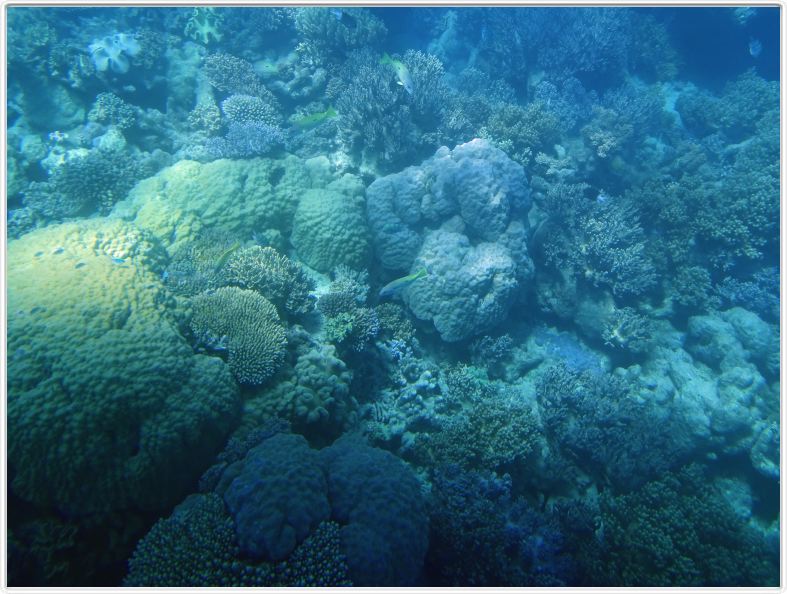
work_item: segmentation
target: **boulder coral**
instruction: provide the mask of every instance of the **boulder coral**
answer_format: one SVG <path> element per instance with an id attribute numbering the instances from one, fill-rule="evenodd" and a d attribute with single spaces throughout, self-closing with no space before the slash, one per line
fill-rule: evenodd
<path id="1" fill-rule="evenodd" d="M 430 275 L 426 279 L 412 284 L 403 291 L 403 298 L 418 318 L 432 321 L 445 341 L 459 341 L 489 329 L 504 319 L 517 295 L 520 285 L 533 275 L 533 264 L 527 252 L 528 228 L 525 215 L 530 206 L 530 191 L 523 168 L 484 140 L 476 139 L 450 150 L 444 146 L 421 165 L 375 180 L 367 190 L 367 214 L 377 253 L 385 269 L 414 272 L 425 267 Z"/>
<path id="2" fill-rule="evenodd" d="M 95 514 L 132 507 L 149 510 L 161 510 L 181 499 L 221 446 L 237 420 L 240 410 L 237 388 L 228 369 L 220 359 L 195 354 L 177 329 L 181 322 L 175 302 L 159 280 L 166 254 L 150 235 L 123 221 L 100 219 L 50 226 L 30 233 L 8 244 L 8 347 L 11 354 L 8 361 L 8 458 L 11 484 L 16 494 L 35 504 L 50 505 L 66 513 Z"/>
<path id="3" fill-rule="evenodd" d="M 183 246 L 193 242 L 200 230 L 210 228 L 232 235 L 251 238 L 252 234 L 273 231 L 289 233 L 299 198 L 308 188 L 325 186 L 331 179 L 323 159 L 302 160 L 290 155 L 280 159 L 259 158 L 243 160 L 220 160 L 204 164 L 184 159 L 164 169 L 154 176 L 141 181 L 131 190 L 126 199 L 117 204 L 111 215 L 135 222 L 137 226 L 151 231 L 171 253 Z"/>
<path id="4" fill-rule="evenodd" d="M 324 189 L 314 189 L 307 191 L 301 198 L 294 219 L 291 240 L 301 259 L 310 266 L 321 272 L 328 272 L 337 266 L 343 265 L 358 269 L 363 267 L 368 258 L 369 250 L 368 239 L 362 194 L 363 186 L 358 178 L 348 174 L 337 180 Z"/>

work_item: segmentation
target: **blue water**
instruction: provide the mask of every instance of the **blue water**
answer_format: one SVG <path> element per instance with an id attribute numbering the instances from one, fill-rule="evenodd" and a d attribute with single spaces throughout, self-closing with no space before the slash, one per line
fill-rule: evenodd
<path id="1" fill-rule="evenodd" d="M 9 8 L 7 35 L 7 358 L 8 584 L 12 586 L 390 586 L 629 586 L 776 586 L 780 572 L 780 407 L 780 36 L 778 8 L 339 7 L 201 8 Z"/>

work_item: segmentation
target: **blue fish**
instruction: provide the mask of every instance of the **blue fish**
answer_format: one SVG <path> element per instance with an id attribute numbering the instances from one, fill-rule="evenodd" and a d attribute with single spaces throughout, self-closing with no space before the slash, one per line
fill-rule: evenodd
<path id="1" fill-rule="evenodd" d="M 762 50 L 762 43 L 758 39 L 754 38 L 750 38 L 749 46 L 749 52 L 752 57 L 757 58 L 761 54 Z"/>
<path id="2" fill-rule="evenodd" d="M 112 262 L 116 264 L 124 264 L 125 262 L 125 260 L 121 258 L 116 257 L 112 257 Z"/>

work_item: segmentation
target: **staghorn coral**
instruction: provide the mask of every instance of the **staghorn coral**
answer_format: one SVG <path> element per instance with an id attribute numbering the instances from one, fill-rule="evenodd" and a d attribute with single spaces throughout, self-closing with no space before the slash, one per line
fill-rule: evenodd
<path id="1" fill-rule="evenodd" d="M 607 321 L 602 333 L 602 338 L 605 344 L 613 348 L 634 353 L 642 353 L 648 351 L 652 339 L 653 325 L 651 320 L 630 307 L 626 307 L 619 309 L 615 309 Z"/>
<path id="2" fill-rule="evenodd" d="M 388 66 L 380 64 L 378 57 L 370 52 L 357 52 L 352 55 L 343 66 L 341 76 L 335 79 L 339 90 L 336 97 L 336 109 L 338 113 L 339 136 L 346 150 L 373 164 L 377 163 L 387 168 L 408 158 L 421 142 L 418 132 L 412 120 L 410 108 L 402 98 L 406 92 L 399 86 L 392 83 L 396 73 Z"/>
<path id="3" fill-rule="evenodd" d="M 310 294 L 316 285 L 299 264 L 269 247 L 252 246 L 238 250 L 229 257 L 224 268 L 224 279 L 227 284 L 255 290 L 272 302 L 283 313 L 291 315 L 299 315 L 307 313 L 313 309 L 314 299 Z"/>
<path id="4" fill-rule="evenodd" d="M 571 269 L 576 278 L 593 285 L 609 287 L 614 295 L 622 297 L 641 295 L 653 287 L 657 280 L 656 269 L 645 249 L 645 234 L 639 223 L 637 209 L 632 203 L 618 199 L 611 199 L 591 201 L 586 196 L 587 186 L 582 184 L 561 184 L 554 184 L 547 192 L 545 205 L 548 215 L 547 225 L 552 232 L 546 236 L 544 248 L 547 262 L 561 269 Z"/>
<path id="5" fill-rule="evenodd" d="M 509 468 L 524 464 L 536 449 L 539 432 L 538 422 L 529 405 L 512 392 L 508 393 L 497 390 L 490 384 L 491 397 L 479 397 L 478 393 L 473 394 L 463 412 L 449 417 L 441 424 L 440 432 L 422 433 L 416 439 L 414 456 L 424 465 L 438 467 L 449 465 L 457 465 L 466 469 L 488 469 Z"/>
<path id="6" fill-rule="evenodd" d="M 213 291 L 207 291 L 197 296 L 193 302 L 194 313 L 191 322 L 191 327 L 199 343 L 221 350 L 227 349 L 229 368 L 241 384 L 261 384 L 275 372 L 283 361 L 287 342 L 285 330 L 281 324 L 273 304 L 257 292 L 233 287 L 223 287 Z"/>
<path id="7" fill-rule="evenodd" d="M 343 349 L 348 348 L 357 352 L 363 352 L 371 342 L 379 334 L 380 324 L 375 310 L 367 307 L 355 307 L 349 310 L 328 317 L 324 325 L 325 337 L 327 341 L 335 344 Z"/>
<path id="8" fill-rule="evenodd" d="M 365 8 L 340 8 L 341 13 L 338 18 L 333 9 L 319 7 L 301 7 L 295 11 L 295 28 L 299 39 L 313 57 L 321 61 L 330 61 L 345 56 L 348 50 L 382 42 L 388 32 L 384 23 Z"/>
<path id="9" fill-rule="evenodd" d="M 583 569 L 588 572 L 592 584 L 634 587 L 643 585 L 667 587 L 676 586 L 763 586 L 776 584 L 778 572 L 775 561 L 766 551 L 764 540 L 735 514 L 731 506 L 712 485 L 707 471 L 695 464 L 650 482 L 634 493 L 615 496 L 606 494 L 601 498 L 600 513 L 604 528 L 604 545 L 594 554 L 579 557 L 587 564 Z"/>
<path id="10" fill-rule="evenodd" d="M 495 105 L 484 127 L 480 128 L 479 135 L 483 138 L 488 139 L 493 145 L 502 150 L 513 160 L 525 166 L 529 165 L 536 153 L 549 149 L 558 139 L 558 118 L 547 110 L 545 104 L 539 101 L 528 104 L 525 108 L 515 104 L 506 103 Z"/>

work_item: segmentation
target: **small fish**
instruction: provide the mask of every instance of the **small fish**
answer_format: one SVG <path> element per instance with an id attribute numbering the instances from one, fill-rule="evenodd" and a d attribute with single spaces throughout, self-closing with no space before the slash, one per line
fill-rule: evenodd
<path id="1" fill-rule="evenodd" d="M 39 251 L 35 253 L 34 256 L 38 258 L 44 255 L 44 253 L 43 251 Z"/>
<path id="2" fill-rule="evenodd" d="M 61 246 L 57 246 L 59 247 L 54 248 L 51 253 L 54 255 L 62 254 L 64 252 L 64 248 Z"/>
<path id="3" fill-rule="evenodd" d="M 85 262 L 81 262 L 80 260 L 74 267 L 75 269 L 79 269 L 85 266 L 86 265 Z"/>
<path id="4" fill-rule="evenodd" d="M 41 306 L 34 306 L 30 311 L 31 314 L 35 314 L 40 313 L 45 311 L 45 308 Z"/>
<path id="5" fill-rule="evenodd" d="M 325 111 L 313 113 L 308 115 L 302 116 L 293 120 L 293 124 L 299 128 L 306 129 L 319 125 L 323 122 L 333 118 L 338 115 L 333 107 L 329 106 Z"/>
<path id="6" fill-rule="evenodd" d="M 344 14 L 342 9 L 337 7 L 335 7 L 329 9 L 332 15 L 333 14 L 337 20 L 341 21 L 343 14 Z"/>
<path id="7" fill-rule="evenodd" d="M 397 77 L 397 84 L 401 85 L 406 90 L 408 94 L 412 95 L 413 91 L 413 82 L 410 74 L 405 64 L 398 60 L 393 60 L 386 52 L 380 62 L 380 64 L 390 64 L 395 70 Z"/>
<path id="8" fill-rule="evenodd" d="M 125 262 L 126 261 L 122 258 L 116 257 L 111 257 L 112 262 L 116 264 L 124 264 Z"/>
<path id="9" fill-rule="evenodd" d="M 221 254 L 214 269 L 217 272 L 224 266 L 229 258 L 240 246 L 240 242 L 237 241 Z"/>
<path id="10" fill-rule="evenodd" d="M 750 38 L 749 44 L 748 46 L 750 55 L 756 59 L 761 53 L 763 48 L 761 43 L 758 39 L 754 38 Z"/>
<path id="11" fill-rule="evenodd" d="M 418 272 L 394 280 L 382 287 L 379 293 L 379 298 L 384 299 L 382 298 L 394 297 L 400 294 L 402 290 L 421 278 L 425 278 L 428 274 L 426 268 L 421 268 Z"/>

